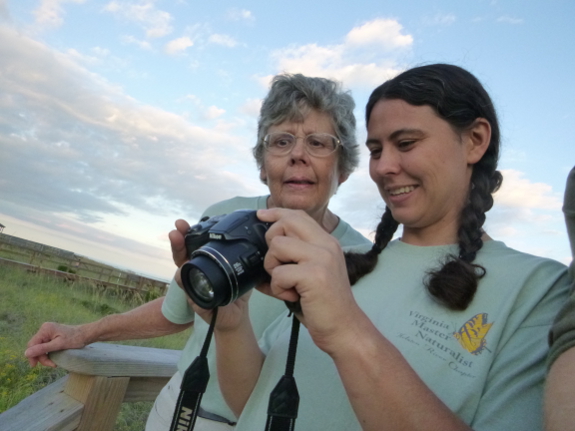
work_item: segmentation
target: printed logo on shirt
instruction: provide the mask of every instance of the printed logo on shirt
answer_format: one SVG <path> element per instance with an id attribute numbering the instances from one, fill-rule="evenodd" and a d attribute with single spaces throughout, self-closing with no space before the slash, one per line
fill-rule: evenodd
<path id="1" fill-rule="evenodd" d="M 443 362 L 453 372 L 463 377 L 472 378 L 478 377 L 473 371 L 475 367 L 473 358 L 485 351 L 491 352 L 486 346 L 486 336 L 493 323 L 488 323 L 487 313 L 480 313 L 467 320 L 457 331 L 457 325 L 412 310 L 408 313 L 412 323 L 397 334 L 402 343 L 406 343 L 414 347 L 421 348 L 425 354 Z"/>
<path id="2" fill-rule="evenodd" d="M 486 342 L 485 337 L 493 324 L 486 321 L 488 317 L 487 313 L 479 313 L 463 324 L 459 331 L 453 333 L 453 335 L 459 342 L 464 349 L 474 355 L 478 355 L 485 349 L 489 351 L 486 347 Z"/>

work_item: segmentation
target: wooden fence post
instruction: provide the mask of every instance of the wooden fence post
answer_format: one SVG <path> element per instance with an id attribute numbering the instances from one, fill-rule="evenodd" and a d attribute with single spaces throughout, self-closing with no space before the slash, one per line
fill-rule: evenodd
<path id="1" fill-rule="evenodd" d="M 112 377 L 84 375 L 75 373 L 70 373 L 70 377 L 67 383 L 65 391 L 68 395 L 84 404 L 84 409 L 80 423 L 77 431 L 112 431 L 113 429 L 130 380 L 130 377 Z"/>

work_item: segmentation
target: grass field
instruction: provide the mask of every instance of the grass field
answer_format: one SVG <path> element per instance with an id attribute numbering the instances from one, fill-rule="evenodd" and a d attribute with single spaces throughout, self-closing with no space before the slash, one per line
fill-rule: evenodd
<path id="1" fill-rule="evenodd" d="M 39 366 L 31 369 L 23 353 L 29 340 L 43 322 L 51 321 L 69 324 L 78 324 L 96 320 L 108 314 L 124 312 L 141 304 L 143 299 L 118 290 L 102 289 L 90 284 L 78 282 L 68 282 L 47 276 L 31 274 L 17 267 L 0 265 L 0 414 L 33 393 L 64 375 L 66 371 Z M 121 431 L 142 430 L 152 403 L 127 403 L 123 406 L 114 430 Z M 188 330 L 178 334 L 147 340 L 136 340 L 124 344 L 173 349 L 182 349 L 190 334 Z"/>

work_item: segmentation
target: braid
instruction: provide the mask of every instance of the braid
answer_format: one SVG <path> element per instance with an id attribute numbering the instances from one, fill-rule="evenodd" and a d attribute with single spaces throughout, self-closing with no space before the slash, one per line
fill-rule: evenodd
<path id="1" fill-rule="evenodd" d="M 364 254 L 352 252 L 345 252 L 346 263 L 350 284 L 354 285 L 360 278 L 369 273 L 375 268 L 379 255 L 392 238 L 399 225 L 392 215 L 390 210 L 387 207 L 376 230 L 375 239 L 374 244 L 370 250 Z"/>
<path id="2" fill-rule="evenodd" d="M 430 277 L 426 283 L 429 292 L 437 300 L 451 309 L 458 310 L 465 310 L 472 300 L 476 292 L 479 280 L 485 275 L 486 271 L 484 267 L 473 263 L 478 252 L 483 246 L 482 236 L 483 232 L 482 227 L 485 221 L 485 214 L 493 205 L 492 193 L 498 189 L 502 181 L 502 176 L 498 171 L 494 171 L 491 176 L 479 169 L 474 169 L 472 177 L 468 201 L 461 213 L 458 234 L 459 256 L 453 256 L 439 270 L 429 272 Z"/>

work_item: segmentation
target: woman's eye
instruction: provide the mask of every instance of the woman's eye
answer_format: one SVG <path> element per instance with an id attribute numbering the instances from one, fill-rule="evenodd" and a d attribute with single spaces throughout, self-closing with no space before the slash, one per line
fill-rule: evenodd
<path id="1" fill-rule="evenodd" d="M 290 143 L 288 139 L 279 139 L 274 141 L 274 146 L 282 148 L 290 145 Z"/>
<path id="2" fill-rule="evenodd" d="M 371 147 L 373 148 L 368 148 L 370 157 L 373 158 L 377 158 L 380 156 L 381 152 L 381 148 L 377 147 Z"/>
<path id="3" fill-rule="evenodd" d="M 397 147 L 402 150 L 405 150 L 412 146 L 415 142 L 414 140 L 404 140 L 398 142 Z"/>
<path id="4" fill-rule="evenodd" d="M 311 147 L 321 148 L 326 146 L 326 145 L 323 141 L 316 139 L 310 139 L 309 138 L 308 143 Z"/>

